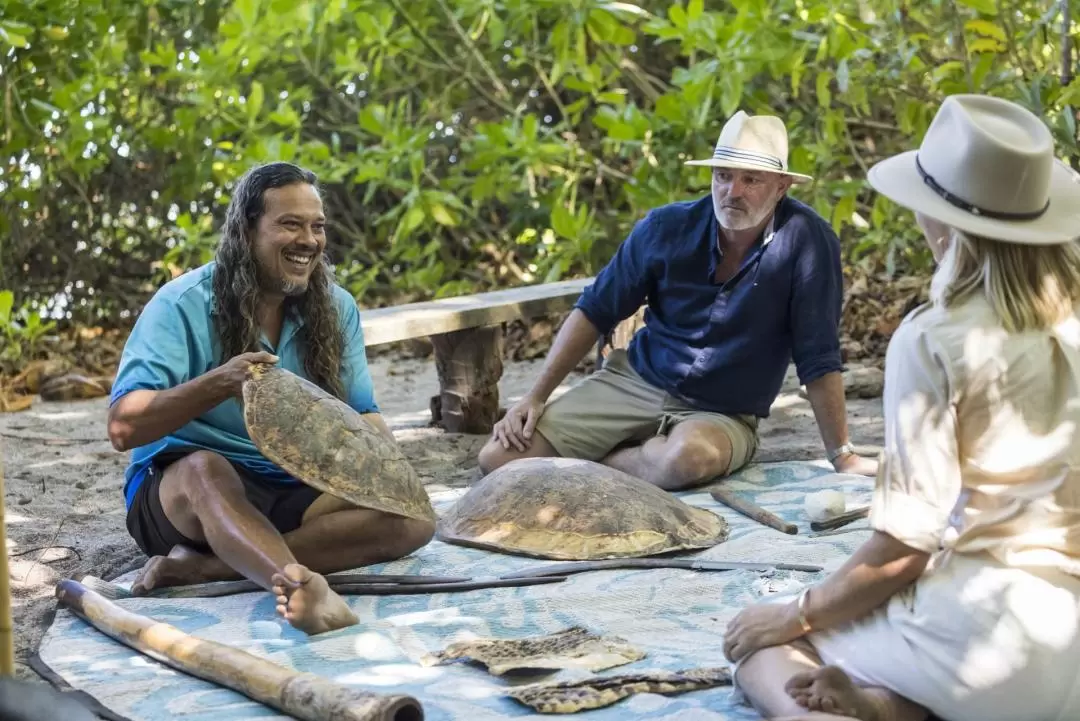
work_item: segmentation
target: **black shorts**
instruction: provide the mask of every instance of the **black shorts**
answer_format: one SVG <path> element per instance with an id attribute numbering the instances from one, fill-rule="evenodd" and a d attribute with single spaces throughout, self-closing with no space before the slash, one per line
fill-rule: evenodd
<path id="1" fill-rule="evenodd" d="M 164 471 L 170 464 L 183 457 L 187 453 L 162 453 L 155 457 L 143 482 L 137 490 L 127 514 L 126 524 L 130 535 L 147 556 L 167 555 L 175 545 L 185 545 L 205 554 L 210 549 L 205 543 L 193 541 L 178 531 L 166 516 L 160 501 L 159 491 Z M 248 475 L 238 466 L 233 464 L 244 486 L 246 497 L 253 506 L 269 519 L 273 526 L 283 535 L 299 527 L 305 512 L 320 494 L 318 490 L 304 484 L 280 484 L 259 480 Z"/>

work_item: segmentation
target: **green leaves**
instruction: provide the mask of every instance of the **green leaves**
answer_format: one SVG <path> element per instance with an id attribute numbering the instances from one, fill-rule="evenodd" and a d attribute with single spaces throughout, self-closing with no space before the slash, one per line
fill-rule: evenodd
<path id="1" fill-rule="evenodd" d="M 249 125 L 253 123 L 258 116 L 264 102 L 265 92 L 262 83 L 256 80 L 252 82 L 251 90 L 246 99 L 246 107 Z"/>
<path id="2" fill-rule="evenodd" d="M 11 314 L 14 302 L 14 293 L 10 290 L 0 291 L 0 327 L 7 327 L 11 321 Z"/>
<path id="3" fill-rule="evenodd" d="M 636 33 L 629 27 L 621 23 L 616 17 L 606 10 L 594 9 L 589 13 L 588 20 L 586 24 L 590 37 L 597 42 L 626 46 L 633 44 L 636 39 Z"/>
<path id="4" fill-rule="evenodd" d="M 962 5 L 986 15 L 997 16 L 997 9 L 995 0 L 954 0 L 958 5 Z"/>
<path id="5" fill-rule="evenodd" d="M 635 141 L 642 140 L 650 128 L 649 119 L 634 105 L 626 105 L 620 109 L 609 106 L 601 106 L 592 120 L 597 127 L 605 130 L 609 139 L 617 141 Z"/>
<path id="6" fill-rule="evenodd" d="M 1003 28 L 989 21 L 980 19 L 968 20 L 964 25 L 965 29 L 987 38 L 991 38 L 999 41 L 1003 43 L 1007 42 L 1007 36 Z"/>
<path id="7" fill-rule="evenodd" d="M 647 209 L 703 193 L 708 174 L 682 165 L 687 156 L 708 152 L 725 120 L 737 110 L 780 115 L 789 129 L 791 166 L 817 179 L 796 192 L 835 226 L 853 255 L 910 259 L 912 250 L 896 251 L 908 217 L 883 205 L 865 183 L 865 167 L 917 143 L 943 97 L 951 92 L 984 92 L 1016 99 L 1047 118 L 1064 157 L 1078 157 L 1075 108 L 1080 106 L 1080 84 L 1060 85 L 1059 15 L 1042 0 L 1013 0 L 999 18 L 996 0 L 908 3 L 902 19 L 891 2 L 836 3 L 826 0 L 640 1 L 590 0 L 234 0 L 229 3 L 136 3 L 128 7 L 43 0 L 12 5 L 0 22 L 0 50 L 12 100 L 0 104 L 0 156 L 23 158 L 0 175 L 0 286 L 15 289 L 12 309 L 44 300 L 76 278 L 68 307 L 78 317 L 110 317 L 136 306 L 158 282 L 209 257 L 235 179 L 257 161 L 288 158 L 316 170 L 322 183 L 335 263 L 351 290 L 379 303 L 597 271 Z M 126 284 L 106 291 L 105 280 Z"/>
<path id="8" fill-rule="evenodd" d="M 32 35 L 35 29 L 31 25 L 21 22 L 6 19 L 0 21 L 0 48 L 7 46 L 18 48 L 25 48 L 29 47 L 29 39 Z"/>

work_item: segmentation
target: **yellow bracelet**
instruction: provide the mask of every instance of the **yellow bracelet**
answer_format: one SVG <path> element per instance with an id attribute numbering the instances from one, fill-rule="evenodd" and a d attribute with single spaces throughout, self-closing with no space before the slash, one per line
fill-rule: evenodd
<path id="1" fill-rule="evenodd" d="M 801 626 L 804 634 L 811 633 L 813 629 L 808 621 L 806 612 L 810 587 L 806 587 L 799 595 L 797 601 L 797 606 L 799 613 L 797 619 Z"/>

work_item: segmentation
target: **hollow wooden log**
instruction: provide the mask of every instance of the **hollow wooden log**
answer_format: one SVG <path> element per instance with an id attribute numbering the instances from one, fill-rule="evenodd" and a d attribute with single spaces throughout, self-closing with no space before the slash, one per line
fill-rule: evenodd
<path id="1" fill-rule="evenodd" d="M 436 369 L 440 385 L 440 393 L 431 399 L 432 420 L 450 433 L 485 434 L 490 433 L 499 416 L 499 396 L 498 383 L 503 372 L 503 355 L 504 337 L 502 324 L 491 326 L 459 330 L 431 336 L 436 362 Z"/>
<path id="2" fill-rule="evenodd" d="M 59 601 L 92 626 L 114 639 L 170 667 L 236 691 L 250 698 L 303 721 L 422 721 L 424 715 L 420 703 L 411 696 L 377 694 L 339 684 L 312 673 L 294 671 L 234 647 L 189 635 L 170 625 L 126 610 L 73 580 L 67 579 L 57 585 L 56 594 Z"/>
<path id="3" fill-rule="evenodd" d="M 5 492 L 3 473 L 3 448 L 0 442 L 0 676 L 9 677 L 14 675 L 14 648 L 9 565 L 7 543 L 4 496 Z"/>

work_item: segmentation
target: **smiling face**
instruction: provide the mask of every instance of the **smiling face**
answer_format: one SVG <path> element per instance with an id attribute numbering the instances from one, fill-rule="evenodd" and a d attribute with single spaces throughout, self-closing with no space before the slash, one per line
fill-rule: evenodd
<path id="1" fill-rule="evenodd" d="M 298 295 L 306 292 L 311 275 L 321 261 L 326 242 L 325 233 L 325 219 L 322 202 L 315 188 L 307 183 L 296 183 L 268 190 L 264 193 L 264 210 L 253 232 L 252 249 L 259 275 L 260 284 L 265 292 L 287 296 Z"/>
<path id="2" fill-rule="evenodd" d="M 789 177 L 767 172 L 724 168 L 714 168 L 712 176 L 712 197 L 715 215 L 722 228 L 735 231 L 751 229 L 760 226 L 774 209 L 777 203 L 793 182 Z"/>

